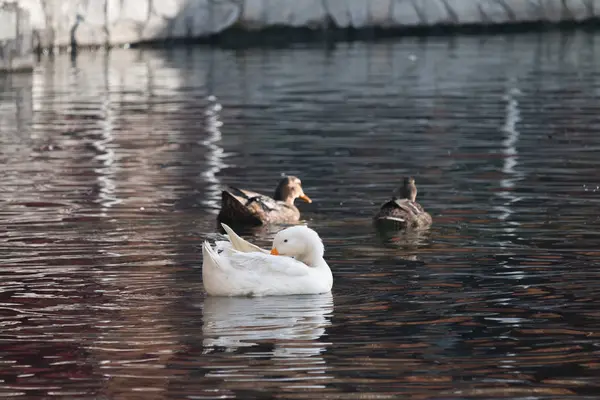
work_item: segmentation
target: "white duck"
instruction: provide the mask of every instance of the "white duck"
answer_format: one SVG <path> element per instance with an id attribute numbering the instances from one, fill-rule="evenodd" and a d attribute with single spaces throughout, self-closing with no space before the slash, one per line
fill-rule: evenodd
<path id="1" fill-rule="evenodd" d="M 240 238 L 227 224 L 222 224 L 230 241 L 217 241 L 213 250 L 206 240 L 203 245 L 203 282 L 206 292 L 213 296 L 257 296 L 280 295 L 315 294 L 330 292 L 333 284 L 332 272 L 324 259 L 324 246 L 318 234 L 313 230 L 305 226 L 295 226 L 282 230 L 275 235 L 271 253 Z"/>

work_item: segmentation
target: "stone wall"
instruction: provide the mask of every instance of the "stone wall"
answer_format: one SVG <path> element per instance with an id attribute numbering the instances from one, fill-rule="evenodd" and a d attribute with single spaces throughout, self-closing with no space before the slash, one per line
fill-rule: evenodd
<path id="1" fill-rule="evenodd" d="M 396 28 L 475 24 L 484 25 L 533 22 L 581 21 L 597 17 L 600 13 L 600 0 L 18 0 L 19 4 L 29 11 L 34 28 L 36 44 L 44 48 L 68 46 L 74 43 L 85 46 L 117 45 L 174 38 L 198 38 L 220 33 L 231 27 L 255 30 L 276 26 L 320 28 L 326 24 L 341 28 L 367 28 L 371 27 Z"/>
<path id="2" fill-rule="evenodd" d="M 34 56 L 32 46 L 32 30 L 28 12 L 20 7 L 15 3 L 0 3 L 0 72 L 5 71 L 13 71 L 32 70 L 34 63 Z"/>

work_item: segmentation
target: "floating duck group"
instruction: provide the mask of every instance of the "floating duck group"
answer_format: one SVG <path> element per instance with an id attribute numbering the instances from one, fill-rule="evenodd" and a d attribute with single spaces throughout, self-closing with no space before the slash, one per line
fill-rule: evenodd
<path id="1" fill-rule="evenodd" d="M 317 232 L 303 225 L 297 225 L 281 230 L 275 235 L 271 250 L 263 249 L 239 237 L 229 225 L 244 225 L 257 226 L 271 224 L 292 224 L 300 221 L 300 212 L 294 203 L 298 198 L 308 203 L 313 202 L 303 191 L 301 180 L 294 176 L 286 176 L 278 183 L 273 197 L 243 189 L 231 188 L 222 191 L 221 208 L 217 218 L 225 231 L 228 240 L 216 241 L 212 247 L 206 240 L 202 246 L 203 260 L 202 271 L 204 288 L 209 296 L 261 296 L 311 294 L 327 293 L 332 290 L 333 278 L 331 270 L 324 258 L 324 245 Z M 416 200 L 417 190 L 413 177 L 406 177 L 399 191 L 383 204 L 373 218 L 374 225 L 386 229 L 403 230 L 428 228 L 432 223 L 432 218 Z"/>

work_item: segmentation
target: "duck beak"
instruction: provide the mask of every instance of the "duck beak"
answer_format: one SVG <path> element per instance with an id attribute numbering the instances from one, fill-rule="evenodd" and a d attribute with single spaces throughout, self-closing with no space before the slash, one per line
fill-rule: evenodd
<path id="1" fill-rule="evenodd" d="M 303 194 L 299 196 L 300 199 L 308 203 L 312 203 L 312 201 L 308 196 L 303 193 Z"/>
<path id="2" fill-rule="evenodd" d="M 270 253 L 272 255 L 277 255 L 275 256 L 279 255 L 279 253 L 276 248 L 273 248 Z"/>

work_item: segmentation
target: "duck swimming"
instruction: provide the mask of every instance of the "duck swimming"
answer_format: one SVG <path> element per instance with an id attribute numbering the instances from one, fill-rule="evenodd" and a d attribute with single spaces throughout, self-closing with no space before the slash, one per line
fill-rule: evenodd
<path id="1" fill-rule="evenodd" d="M 227 224 L 221 224 L 227 233 L 229 241 L 216 241 L 213 249 L 206 240 L 203 244 L 203 262 L 202 271 L 204 288 L 209 296 L 259 296 L 282 295 L 315 294 L 330 292 L 333 284 L 333 278 L 331 270 L 324 258 L 324 246 L 317 232 L 305 226 L 298 225 L 279 231 L 274 238 L 272 248 L 270 252 L 252 244 L 241 238 Z"/>
<path id="2" fill-rule="evenodd" d="M 399 197 L 393 196 L 392 199 L 384 203 L 374 217 L 375 224 L 381 227 L 387 227 L 395 229 L 423 229 L 429 227 L 432 223 L 432 218 L 416 200 L 417 190 L 414 178 L 410 177 L 405 177 L 403 183 L 403 185 L 398 192 Z"/>
<path id="3" fill-rule="evenodd" d="M 294 176 L 285 176 L 277 185 L 273 198 L 262 194 L 243 189 L 232 188 L 222 191 L 221 208 L 217 218 L 219 222 L 231 225 L 247 225 L 258 226 L 268 224 L 296 223 L 300 218 L 300 212 L 293 202 L 298 198 L 308 203 L 313 202 L 303 191 L 300 179 Z"/>

